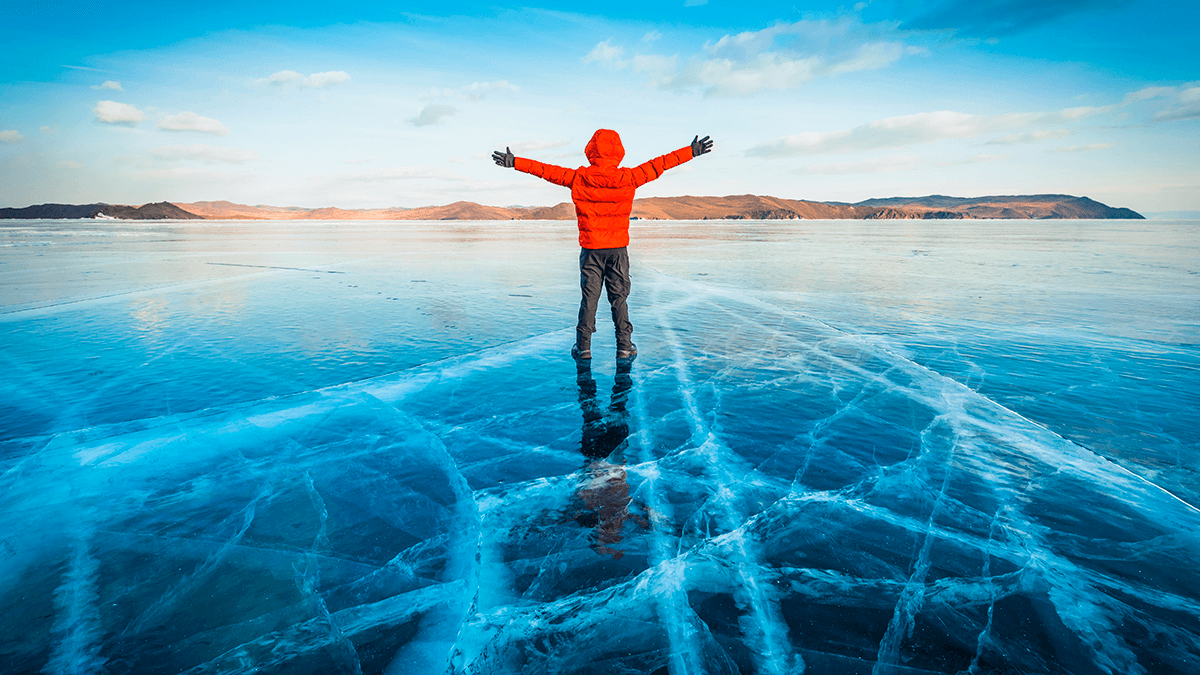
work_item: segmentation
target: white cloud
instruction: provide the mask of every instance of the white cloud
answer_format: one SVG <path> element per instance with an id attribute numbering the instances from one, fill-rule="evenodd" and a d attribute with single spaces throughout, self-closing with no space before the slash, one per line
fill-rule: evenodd
<path id="1" fill-rule="evenodd" d="M 663 34 L 657 30 L 653 30 L 645 34 L 642 39 L 643 43 L 648 43 L 656 41 L 662 38 Z"/>
<path id="2" fill-rule="evenodd" d="M 145 119 L 145 113 L 132 106 L 112 101 L 99 101 L 92 110 L 98 122 L 109 124 L 127 126 L 134 126 Z"/>
<path id="3" fill-rule="evenodd" d="M 42 125 L 44 126 L 39 127 L 39 131 L 43 134 L 50 134 L 55 133 L 59 130 L 55 127 L 47 125 Z"/>
<path id="4" fill-rule="evenodd" d="M 339 175 L 334 177 L 335 182 L 369 183 L 429 179 L 448 181 L 456 181 L 469 180 L 464 176 L 443 169 L 426 166 L 408 166 L 406 167 L 393 167 Z"/>
<path id="5" fill-rule="evenodd" d="M 849 129 L 826 132 L 807 132 L 778 139 L 757 145 L 747 151 L 747 155 L 771 158 L 886 149 L 928 143 L 946 139 L 970 138 L 986 133 L 1069 122 L 1112 110 L 1117 106 L 1071 108 L 1049 113 L 1015 113 L 999 115 L 975 115 L 950 111 L 939 111 L 887 118 Z"/>
<path id="6" fill-rule="evenodd" d="M 493 82 L 475 82 L 470 85 L 458 89 L 442 88 L 435 88 L 419 97 L 423 100 L 428 100 L 434 98 L 458 98 L 466 100 L 477 101 L 483 99 L 485 94 L 493 92 L 511 92 L 515 93 L 520 91 L 519 87 L 510 83 L 506 79 Z"/>
<path id="7" fill-rule="evenodd" d="M 59 67 L 75 70 L 87 71 L 92 72 L 107 73 L 112 72 L 96 68 L 72 65 L 60 65 Z"/>
<path id="8" fill-rule="evenodd" d="M 911 170 L 920 166 L 949 167 L 983 163 L 1007 159 L 1007 155 L 990 155 L 980 154 L 964 158 L 939 161 L 932 161 L 912 155 L 898 155 L 874 158 L 858 161 L 831 163 L 811 164 L 799 169 L 800 173 L 812 175 L 842 175 L 876 173 L 886 173 Z"/>
<path id="9" fill-rule="evenodd" d="M 1074 132 L 1068 129 L 1058 129 L 1056 130 L 1036 130 L 1032 131 L 1006 135 L 987 141 L 987 144 L 999 144 L 1003 145 L 1036 142 L 1044 140 L 1055 139 L 1061 138 L 1072 135 Z"/>
<path id="10" fill-rule="evenodd" d="M 708 96 L 744 96 L 763 91 L 796 88 L 818 77 L 832 77 L 849 73 L 885 68 L 907 55 L 924 54 L 927 50 L 880 37 L 897 33 L 893 24 L 866 25 L 852 20 L 807 20 L 788 24 L 779 24 L 766 29 L 729 35 L 703 46 L 703 54 L 680 61 L 679 57 L 642 53 L 626 59 L 624 47 L 612 44 L 611 39 L 597 44 L 581 61 L 585 63 L 603 63 L 619 69 L 627 67 L 649 75 L 651 84 L 667 90 L 700 89 Z"/>
<path id="11" fill-rule="evenodd" d="M 1189 106 L 1160 111 L 1154 115 L 1154 121 L 1176 121 L 1200 118 L 1200 105 Z"/>
<path id="12" fill-rule="evenodd" d="M 4 130 L 0 132 L 0 144 L 14 144 L 25 140 L 25 136 L 20 133 L 16 130 Z"/>
<path id="13" fill-rule="evenodd" d="M 890 156 L 850 162 L 811 164 L 800 169 L 801 173 L 812 175 L 840 175 L 874 173 L 885 173 L 908 170 L 917 167 L 922 163 L 920 159 L 914 156 Z"/>
<path id="14" fill-rule="evenodd" d="M 667 57 L 660 55 L 652 54 L 650 55 L 636 55 L 628 62 L 635 72 L 650 73 L 665 73 L 674 70 L 679 58 L 675 56 Z"/>
<path id="15" fill-rule="evenodd" d="M 221 147 L 199 144 L 192 145 L 178 145 L 155 148 L 149 152 L 156 159 L 167 161 L 183 160 L 200 161 L 210 164 L 217 162 L 239 164 L 261 158 L 258 154 L 252 151 L 237 148 Z"/>
<path id="16" fill-rule="evenodd" d="M 522 152 L 535 152 L 543 150 L 560 148 L 566 146 L 571 142 L 568 140 L 559 140 L 557 141 L 520 141 L 512 143 L 507 146 L 513 150 L 514 154 Z M 490 156 L 489 152 L 486 156 Z"/>
<path id="17" fill-rule="evenodd" d="M 882 69 L 897 61 L 905 54 L 919 53 L 898 42 L 875 42 L 861 45 L 856 51 L 841 59 L 836 59 L 828 63 L 821 74 L 830 76 L 862 71 Z"/>
<path id="18" fill-rule="evenodd" d="M 1100 143 L 1096 144 L 1080 145 L 1062 147 L 1049 150 L 1046 152 L 1057 153 L 1073 153 L 1103 150 L 1113 147 L 1114 143 Z"/>
<path id="19" fill-rule="evenodd" d="M 518 92 L 520 87 L 510 84 L 506 79 L 493 82 L 476 82 L 463 88 L 464 93 L 500 91 L 507 91 Z"/>
<path id="20" fill-rule="evenodd" d="M 1200 118 L 1200 87 L 1193 86 L 1183 89 L 1175 98 L 1175 106 L 1156 112 L 1153 116 L 1154 121 L 1176 121 L 1188 119 Z"/>
<path id="21" fill-rule="evenodd" d="M 1156 122 L 1178 121 L 1182 120 L 1200 118 L 1200 87 L 1194 81 L 1175 87 L 1153 86 L 1144 88 L 1127 94 L 1120 105 L 1124 106 L 1144 101 L 1164 98 L 1169 99 L 1166 107 L 1159 110 L 1151 116 L 1151 121 Z"/>
<path id="22" fill-rule="evenodd" d="M 417 116 L 408 120 L 407 121 L 418 127 L 445 123 L 446 119 L 457 113 L 457 109 L 452 106 L 441 104 L 431 104 L 424 107 Z"/>
<path id="23" fill-rule="evenodd" d="M 1182 120 L 1200 118 L 1200 105 L 1193 105 L 1162 110 L 1154 114 L 1153 119 L 1156 121 L 1178 121 Z"/>
<path id="24" fill-rule="evenodd" d="M 109 80 L 111 81 L 106 81 L 99 85 L 92 86 L 91 88 L 97 90 L 108 90 L 123 91 L 122 85 L 118 82 Z"/>
<path id="25" fill-rule="evenodd" d="M 201 116 L 193 112 L 185 111 L 174 115 L 170 115 L 160 119 L 157 126 L 160 130 L 179 132 L 193 132 L 224 136 L 229 133 L 229 129 L 216 119 Z"/>
<path id="26" fill-rule="evenodd" d="M 266 78 L 262 78 L 255 80 L 255 84 L 262 85 L 272 85 L 279 86 L 291 82 L 296 82 L 302 80 L 305 76 L 295 71 L 285 70 L 274 73 Z"/>
<path id="27" fill-rule="evenodd" d="M 1170 87 L 1147 87 L 1140 90 L 1127 94 L 1123 102 L 1125 104 L 1152 99 L 1174 92 L 1174 88 Z"/>
<path id="28" fill-rule="evenodd" d="M 301 87 L 314 88 L 322 88 L 332 86 L 350 80 L 351 76 L 343 71 L 329 71 L 311 74 L 307 76 L 292 70 L 283 70 L 272 74 L 267 77 L 254 80 L 249 84 L 253 86 L 281 86 L 291 83 L 298 83 Z"/>
<path id="29" fill-rule="evenodd" d="M 625 64 L 620 59 L 624 52 L 623 48 L 611 45 L 611 39 L 599 43 L 586 55 L 582 59 L 583 63 L 601 62 L 606 63 L 612 63 L 622 68 Z"/>
<path id="30" fill-rule="evenodd" d="M 350 80 L 351 76 L 347 73 L 343 71 L 326 71 L 328 72 L 315 73 L 303 78 L 300 82 L 302 87 L 319 88 L 326 87 L 341 83 Z"/>
<path id="31" fill-rule="evenodd" d="M 885 67 L 900 59 L 904 53 L 904 45 L 896 42 L 863 44 L 855 52 L 831 58 L 819 55 L 796 58 L 776 52 L 765 52 L 745 61 L 725 58 L 690 61 L 678 71 L 661 79 L 658 86 L 668 89 L 705 88 L 705 95 L 726 97 L 750 95 L 765 90 L 777 90 L 797 88 L 813 79 Z"/>
<path id="32" fill-rule="evenodd" d="M 223 184 L 233 186 L 245 187 L 248 177 L 244 173 L 209 169 L 191 166 L 174 166 L 134 172 L 133 177 L 138 180 L 163 180 L 172 181 L 179 185 L 186 185 L 194 187 L 201 184 Z"/>
<path id="33" fill-rule="evenodd" d="M 978 154 L 964 160 L 956 162 L 942 163 L 936 164 L 936 166 L 949 166 L 967 164 L 973 164 L 1004 160 L 1008 158 L 1008 155 Z"/>

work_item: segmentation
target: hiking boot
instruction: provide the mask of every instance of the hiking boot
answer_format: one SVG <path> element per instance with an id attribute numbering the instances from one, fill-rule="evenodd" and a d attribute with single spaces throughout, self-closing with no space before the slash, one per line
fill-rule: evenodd
<path id="1" fill-rule="evenodd" d="M 571 356 L 578 360 L 590 360 L 592 357 L 591 350 L 587 348 L 581 349 L 575 344 L 571 349 Z"/>
<path id="2" fill-rule="evenodd" d="M 631 343 L 625 348 L 618 348 L 617 355 L 616 353 L 618 359 L 631 359 L 637 356 L 637 346 Z"/>

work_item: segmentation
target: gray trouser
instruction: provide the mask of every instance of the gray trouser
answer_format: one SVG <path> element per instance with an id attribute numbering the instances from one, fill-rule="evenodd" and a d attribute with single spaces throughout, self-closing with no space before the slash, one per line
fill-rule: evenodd
<path id="1" fill-rule="evenodd" d="M 629 348 L 633 327 L 628 318 L 627 300 L 631 287 L 627 247 L 604 249 L 580 249 L 580 278 L 582 294 L 578 319 L 576 343 L 580 349 L 590 349 L 591 335 L 596 331 L 595 316 L 602 285 L 607 292 L 616 334 L 617 349 Z"/>

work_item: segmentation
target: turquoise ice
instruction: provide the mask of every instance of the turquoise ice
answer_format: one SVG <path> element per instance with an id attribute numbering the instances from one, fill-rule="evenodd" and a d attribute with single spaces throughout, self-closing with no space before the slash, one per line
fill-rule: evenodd
<path id="1" fill-rule="evenodd" d="M 573 224 L 440 222 L 100 223 L 73 221 L 0 222 L 0 601 L 0 664 L 10 673 L 1191 673 L 1200 658 L 1200 445 L 1200 223 L 1163 221 L 638 222 L 633 229 L 631 310 L 640 357 L 619 371 L 609 327 L 601 320 L 590 371 L 569 359 L 578 293 Z"/>

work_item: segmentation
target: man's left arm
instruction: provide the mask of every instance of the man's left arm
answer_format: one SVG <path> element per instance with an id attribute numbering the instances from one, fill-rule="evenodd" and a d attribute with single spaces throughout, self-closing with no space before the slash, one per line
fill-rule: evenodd
<path id="1" fill-rule="evenodd" d="M 658 178 L 667 170 L 673 168 L 698 156 L 710 152 L 713 144 L 707 135 L 704 139 L 699 139 L 698 135 L 689 146 L 650 160 L 631 169 L 636 188 Z"/>

